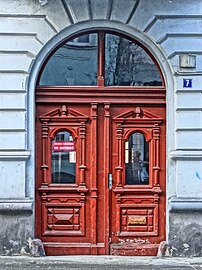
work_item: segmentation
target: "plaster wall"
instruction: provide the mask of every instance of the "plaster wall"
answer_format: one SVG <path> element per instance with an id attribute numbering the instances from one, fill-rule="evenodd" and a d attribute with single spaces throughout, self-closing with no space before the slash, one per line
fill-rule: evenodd
<path id="1" fill-rule="evenodd" d="M 195 209 L 202 209 L 202 109 L 202 60 L 201 43 L 202 23 L 201 19 L 202 5 L 200 0 L 191 0 L 187 1 L 179 0 L 139 0 L 92 0 L 49 0 L 46 5 L 40 5 L 38 0 L 8 0 L 0 0 L 0 156 L 0 212 L 4 211 L 0 218 L 3 223 L 0 230 L 0 235 L 8 234 L 8 241 L 18 241 L 18 230 L 14 230 L 11 220 L 15 217 L 29 222 L 21 236 L 25 242 L 28 236 L 34 237 L 34 216 L 33 212 L 34 194 L 34 127 L 35 123 L 34 104 L 34 87 L 39 69 L 49 52 L 62 40 L 68 35 L 95 27 L 105 27 L 109 29 L 116 29 L 129 34 L 144 44 L 152 53 L 159 63 L 166 81 L 167 95 L 167 210 L 167 239 L 171 244 L 176 245 L 173 237 L 177 222 L 182 218 L 177 212 L 182 211 L 186 217 Z M 181 68 L 179 64 L 179 56 L 184 54 L 192 54 L 196 56 L 196 66 L 192 68 Z M 192 88 L 183 88 L 183 79 L 192 79 Z M 15 253 L 9 244 L 7 251 L 1 249 L 0 253 Z M 185 227 L 190 224 L 190 219 L 184 218 Z M 201 219 L 197 219 L 197 225 L 201 226 Z M 180 253 L 184 254 L 182 249 L 176 247 Z M 9 235 L 8 228 L 14 231 Z M 18 246 L 15 252 L 19 252 L 20 244 Z M 171 215 L 169 211 L 176 213 Z"/>

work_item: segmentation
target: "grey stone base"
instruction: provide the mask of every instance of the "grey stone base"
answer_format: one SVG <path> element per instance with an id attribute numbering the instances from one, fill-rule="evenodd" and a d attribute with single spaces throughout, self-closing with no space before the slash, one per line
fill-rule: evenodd
<path id="1" fill-rule="evenodd" d="M 28 241 L 29 237 L 33 238 L 33 215 L 30 202 L 26 201 L 16 202 L 18 201 L 8 201 L 4 203 L 0 202 L 0 255 L 9 255 L 20 254 L 24 251 L 28 250 Z"/>
<path id="2" fill-rule="evenodd" d="M 194 257 L 196 256 L 201 257 L 202 255 L 202 216 L 200 212 L 179 212 L 177 213 L 170 213 L 169 221 L 169 240 L 170 252 L 172 256 L 179 256 Z"/>
<path id="3" fill-rule="evenodd" d="M 202 201 L 190 200 L 175 200 L 170 201 L 169 226 L 169 235 L 168 239 L 169 253 L 172 256 L 202 257 Z M 0 200 L 0 255 L 17 255 L 25 253 L 30 253 L 30 250 L 28 246 L 28 238 L 34 238 L 34 226 L 33 205 L 33 201 L 28 199 L 23 200 Z"/>

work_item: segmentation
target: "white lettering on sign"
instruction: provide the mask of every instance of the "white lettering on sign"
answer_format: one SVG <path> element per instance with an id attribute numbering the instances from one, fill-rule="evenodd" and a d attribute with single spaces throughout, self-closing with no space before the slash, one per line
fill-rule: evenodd
<path id="1" fill-rule="evenodd" d="M 54 142 L 53 145 L 53 151 L 58 152 L 56 151 L 66 152 L 75 151 L 75 142 L 69 141 L 62 141 L 58 142 Z"/>

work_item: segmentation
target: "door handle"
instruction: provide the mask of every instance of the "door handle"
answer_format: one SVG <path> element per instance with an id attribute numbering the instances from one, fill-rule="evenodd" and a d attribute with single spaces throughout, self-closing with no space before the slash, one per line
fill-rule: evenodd
<path id="1" fill-rule="evenodd" d="M 108 187 L 111 191 L 112 187 L 113 179 L 112 177 L 112 173 L 109 173 L 108 176 Z"/>

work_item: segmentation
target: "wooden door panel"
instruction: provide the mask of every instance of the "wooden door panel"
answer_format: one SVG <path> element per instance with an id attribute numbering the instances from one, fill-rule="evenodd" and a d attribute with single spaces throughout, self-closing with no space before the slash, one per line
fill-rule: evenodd
<path id="1" fill-rule="evenodd" d="M 158 199 L 156 203 L 154 201 L 154 197 L 146 197 L 139 196 L 133 197 L 131 196 L 126 198 L 121 196 L 121 202 L 118 206 L 120 215 L 120 226 L 117 231 L 119 232 L 119 236 L 129 237 L 150 236 L 158 236 Z"/>
<path id="2" fill-rule="evenodd" d="M 109 138 L 110 128 L 109 106 L 95 103 L 80 106 L 79 104 L 60 104 L 57 109 L 53 109 L 52 105 L 38 106 L 37 133 L 37 145 L 41 146 L 37 152 L 37 176 L 36 197 L 38 201 L 37 208 L 37 217 L 36 221 L 37 235 L 44 242 L 45 250 L 48 255 L 77 254 L 109 254 L 109 208 L 108 173 L 110 164 L 109 149 L 110 142 Z M 77 170 L 76 168 L 77 178 L 75 184 L 57 184 L 51 182 L 51 157 L 52 141 L 56 133 L 61 130 L 67 130 L 74 134 L 76 140 Z"/>
<path id="3" fill-rule="evenodd" d="M 158 243 L 165 239 L 165 121 L 164 108 L 152 108 L 124 106 L 120 107 L 116 107 L 112 106 L 111 110 L 112 118 L 113 147 L 112 149 L 113 165 L 112 169 L 114 182 L 112 191 L 111 218 L 111 244 L 110 246 L 111 254 L 120 255 L 157 255 Z M 149 145 L 149 180 L 148 184 L 138 184 L 128 185 L 126 182 L 125 146 L 125 143 L 131 134 L 138 132 L 144 135 Z"/>
<path id="4" fill-rule="evenodd" d="M 92 234 L 93 226 L 96 228 L 96 220 L 92 220 L 96 215 L 96 210 L 95 206 L 97 198 L 96 193 L 96 185 L 94 185 L 94 175 L 90 169 L 92 160 L 88 158 L 93 152 L 90 146 L 93 139 L 90 131 L 92 127 L 90 118 L 92 111 L 89 105 L 84 106 L 80 109 L 78 105 L 61 104 L 58 108 L 54 109 L 50 106 L 38 106 L 38 116 L 37 123 L 39 131 L 37 134 L 37 144 L 42 147 L 38 150 L 37 159 L 38 167 L 40 168 L 37 172 L 37 185 L 36 196 L 39 201 L 37 208 L 37 221 L 36 225 L 37 231 L 37 235 L 44 243 L 47 254 L 92 254 L 92 245 L 94 234 Z M 66 131 L 73 133 L 76 144 L 76 182 L 67 184 L 61 183 L 52 183 L 51 176 L 51 164 L 52 142 L 57 131 Z"/>
<path id="5" fill-rule="evenodd" d="M 37 236 L 43 241 L 48 255 L 77 254 L 93 254 L 138 255 L 156 255 L 159 243 L 165 239 L 165 108 L 160 106 L 146 106 L 136 107 L 130 104 L 113 104 L 98 101 L 87 104 L 80 104 L 76 103 L 55 105 L 38 105 L 37 112 L 38 117 L 37 122 L 37 168 L 36 193 L 37 205 L 36 209 L 37 217 L 36 222 Z M 56 184 L 51 182 L 51 157 L 52 141 L 56 133 L 61 130 L 67 130 L 73 134 L 76 141 L 76 155 L 77 159 L 76 176 L 76 184 Z M 133 132 L 141 132 L 145 137 L 149 145 L 149 183 L 145 185 L 126 185 L 125 162 L 125 142 Z M 108 175 L 112 173 L 113 183 L 111 190 L 108 185 Z"/>
<path id="6" fill-rule="evenodd" d="M 86 228 L 85 219 L 85 197 L 78 195 L 74 194 L 73 198 L 72 194 L 60 196 L 59 197 L 57 193 L 51 196 L 47 194 L 43 196 L 43 200 L 42 211 L 43 222 L 42 235 L 45 236 L 85 236 L 85 226 Z"/>

